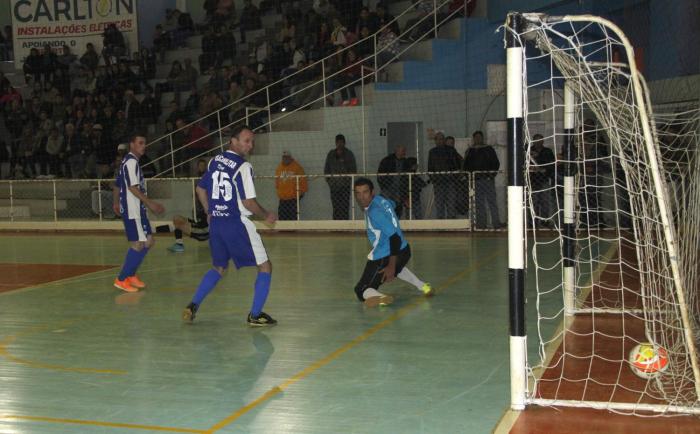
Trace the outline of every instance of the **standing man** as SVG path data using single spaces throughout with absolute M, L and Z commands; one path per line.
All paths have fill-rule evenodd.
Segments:
M 393 297 L 382 293 L 377 290 L 381 284 L 390 282 L 396 277 L 413 285 L 427 297 L 434 296 L 434 290 L 429 284 L 421 280 L 405 266 L 411 257 L 411 250 L 401 231 L 398 219 L 394 210 L 394 203 L 380 195 L 375 195 L 373 183 L 368 178 L 358 178 L 354 184 L 354 195 L 357 202 L 365 211 L 365 217 L 368 239 L 373 248 L 369 255 L 363 274 L 355 288 L 355 292 L 359 300 L 364 302 L 366 307 L 375 307 L 379 305 L 387 305 L 393 303 Z
M 277 220 L 276 213 L 265 210 L 256 200 L 252 165 L 244 160 L 254 146 L 254 132 L 247 126 L 237 126 L 233 131 L 228 150 L 212 159 L 206 172 L 199 182 L 197 188 L 197 195 L 208 215 L 210 221 L 209 238 L 213 267 L 203 277 L 191 301 L 183 312 L 183 321 L 192 322 L 203 300 L 214 288 L 228 267 L 229 260 L 233 260 L 235 267 L 257 266 L 258 273 L 254 288 L 254 299 L 246 322 L 251 326 L 271 326 L 278 322 L 262 311 L 269 293 L 272 267 L 261 239 L 254 225 L 248 217 L 254 214 L 272 226 Z
M 408 197 L 408 176 L 385 176 L 377 176 L 377 179 L 383 196 L 394 201 L 396 205 L 395 209 L 397 216 L 401 217 L 403 209 L 404 202 Z M 393 153 L 383 158 L 380 163 L 377 171 L 379 174 L 386 173 L 403 173 L 408 171 L 408 165 L 406 155 L 406 147 L 402 145 L 397 145 Z
M 329 152 L 326 158 L 324 170 L 324 174 L 331 175 L 354 174 L 357 170 L 355 157 L 351 151 L 345 147 L 346 143 L 344 135 L 338 134 L 335 139 L 336 148 Z M 349 208 L 351 188 L 352 188 L 350 176 L 333 176 L 325 178 L 330 188 L 334 220 L 349 220 Z
M 436 210 L 436 217 L 439 219 L 454 219 L 456 216 L 456 201 L 457 197 L 454 182 L 454 174 L 430 174 L 430 180 L 433 184 Z M 448 146 L 443 133 L 428 129 L 429 138 L 432 133 L 435 145 L 429 152 L 428 157 L 428 172 L 451 172 L 460 170 L 459 159 L 459 155 L 454 147 Z
M 145 152 L 146 140 L 144 134 L 134 133 L 131 137 L 129 143 L 129 152 L 122 161 L 113 190 L 114 199 L 113 204 L 115 214 L 122 216 L 127 238 L 132 244 L 127 253 L 122 269 L 114 282 L 114 286 L 127 292 L 135 292 L 146 286 L 136 275 L 137 270 L 148 252 L 155 242 L 147 215 L 147 208 L 156 214 L 161 214 L 165 211 L 163 205 L 151 199 L 147 196 L 144 177 L 138 162 Z
M 500 221 L 496 198 L 495 180 L 496 172 L 501 167 L 496 153 L 492 146 L 484 144 L 484 139 L 482 131 L 474 131 L 472 145 L 466 152 L 464 159 L 464 171 L 474 172 L 475 186 L 476 227 L 480 229 L 486 228 L 487 224 L 487 207 L 491 217 L 491 224 L 497 229 L 504 226 Z
M 278 214 L 280 220 L 297 220 L 297 192 L 300 200 L 309 188 L 303 167 L 294 159 L 289 151 L 283 151 L 281 163 L 277 167 L 275 175 L 275 182 L 277 193 L 279 199 Z
M 550 200 L 555 169 L 555 158 L 552 150 L 544 146 L 544 137 L 540 134 L 535 134 L 532 138 L 530 149 L 530 166 L 529 175 L 533 200 L 533 209 L 534 215 L 537 219 L 534 226 L 538 228 L 549 224 L 550 214 Z

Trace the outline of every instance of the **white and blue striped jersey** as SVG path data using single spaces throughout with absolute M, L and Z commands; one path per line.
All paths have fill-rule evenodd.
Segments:
M 408 244 L 404 237 L 399 225 L 399 221 L 394 209 L 395 205 L 393 201 L 387 199 L 380 195 L 375 195 L 365 212 L 365 218 L 367 229 L 367 234 L 369 241 L 373 248 L 368 255 L 368 259 L 373 260 L 381 259 L 390 256 L 391 253 L 389 240 L 392 235 L 398 234 L 401 239 L 401 249 L 404 249 Z
M 143 174 L 138 163 L 138 158 L 130 152 L 123 159 L 116 179 L 116 183 L 119 188 L 120 207 L 120 211 L 124 219 L 137 219 L 146 218 L 146 208 L 139 198 L 134 195 L 128 188 L 132 186 L 138 186 L 142 193 L 146 194 L 146 187 Z
M 255 198 L 256 194 L 254 185 L 252 165 L 241 156 L 231 151 L 226 151 L 212 159 L 209 163 L 207 170 L 199 181 L 198 185 L 207 191 L 209 207 L 208 211 L 211 216 L 217 218 L 236 218 L 242 216 L 249 216 L 253 214 L 243 205 L 242 200 Z

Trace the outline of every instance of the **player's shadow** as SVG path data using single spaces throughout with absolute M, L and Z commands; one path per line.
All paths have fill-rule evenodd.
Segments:
M 209 327 L 185 328 L 191 331 L 190 339 L 186 339 L 185 345 L 189 348 L 188 352 L 193 352 L 197 355 L 193 361 L 195 372 L 192 373 L 192 379 L 196 384 L 198 376 L 203 375 L 211 390 L 202 392 L 212 395 L 217 394 L 221 397 L 216 400 L 221 403 L 223 411 L 233 412 L 248 405 L 263 395 L 270 395 L 249 410 L 251 412 L 259 412 L 272 400 L 283 396 L 283 392 L 272 381 L 280 377 L 276 374 L 265 375 L 268 364 L 275 350 L 271 341 L 263 330 L 244 328 L 231 333 L 231 329 L 213 329 Z M 216 372 L 216 378 L 210 377 L 211 372 Z M 206 338 L 200 340 L 200 336 Z

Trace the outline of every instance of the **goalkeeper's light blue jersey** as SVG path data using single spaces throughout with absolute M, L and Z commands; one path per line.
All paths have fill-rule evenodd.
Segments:
M 368 239 L 373 248 L 368 255 L 368 259 L 373 260 L 381 259 L 390 256 L 390 243 L 389 238 L 394 234 L 398 234 L 401 239 L 401 249 L 405 248 L 408 244 L 404 237 L 399 225 L 399 221 L 394 210 L 394 202 L 379 195 L 375 195 L 369 206 L 365 211 L 365 216 Z

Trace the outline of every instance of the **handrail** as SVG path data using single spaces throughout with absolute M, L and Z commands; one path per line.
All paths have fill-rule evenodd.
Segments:
M 303 68 L 287 76 L 256 90 L 252 93 L 244 96 L 235 101 L 229 103 L 216 111 L 195 120 L 180 129 L 184 129 L 201 121 L 212 114 L 222 111 L 229 108 L 235 104 L 240 102 L 270 87 L 283 82 L 290 77 L 317 66 L 326 60 L 338 55 L 338 53 L 356 46 L 372 38 L 384 28 L 398 22 L 398 18 L 402 16 L 414 8 L 422 0 L 417 0 L 412 5 L 391 21 L 383 26 L 375 32 L 375 34 L 369 36 L 337 51 L 311 64 L 307 65 Z M 176 130 L 172 132 L 159 137 L 147 145 L 147 147 L 176 132 L 180 130 Z
M 437 34 L 437 28 L 461 12 L 461 9 L 457 9 L 438 22 L 437 17 L 437 12 L 453 0 L 444 0 L 438 5 L 436 0 L 434 0 L 432 13 L 426 15 L 404 30 L 404 34 L 410 32 L 419 26 L 426 20 L 434 21 L 436 27 L 432 28 L 409 44 L 404 47 L 383 66 L 377 67 L 377 55 L 389 49 L 389 45 L 377 50 L 377 39 L 380 30 L 391 25 L 400 17 L 415 7 L 419 2 L 414 3 L 397 17 L 372 35 L 358 41 L 354 44 L 343 48 L 310 65 L 268 85 L 238 99 L 186 125 L 152 141 L 148 146 L 158 142 L 169 136 L 172 143 L 172 136 L 216 114 L 219 120 L 221 119 L 220 113 L 225 110 L 246 100 L 263 91 L 267 93 L 267 106 L 260 111 L 267 110 L 269 115 L 267 122 L 260 127 L 271 127 L 272 119 L 270 107 L 289 99 L 319 84 L 325 86 L 321 96 L 292 111 L 285 112 L 274 121 L 278 121 L 318 101 L 325 101 L 326 97 L 332 94 L 364 82 L 365 78 L 363 74 L 357 79 L 334 90 L 331 94 L 326 94 L 325 81 L 339 75 L 358 64 L 361 64 L 374 57 L 375 68 L 372 74 L 376 77 L 378 72 L 383 69 L 431 33 Z M 273 102 L 269 102 L 269 90 L 272 86 L 282 83 L 292 76 L 320 64 L 324 68 L 322 80 L 317 80 L 296 91 Z M 374 52 L 361 59 L 358 58 L 356 63 L 340 69 L 329 75 L 325 75 L 325 60 L 336 56 L 341 52 L 348 50 L 361 43 L 368 41 L 370 38 L 374 39 Z M 223 130 L 248 119 L 247 115 L 223 125 L 219 122 L 218 129 L 214 129 L 199 140 L 218 134 Z M 193 157 L 157 174 L 156 178 L 172 169 L 174 175 L 174 169 L 208 154 L 212 150 L 207 150 Z M 149 165 L 169 156 L 173 153 L 188 147 L 191 143 L 187 143 L 175 149 L 171 147 L 170 153 L 154 158 Z M 467 0 L 464 4 L 465 11 L 467 4 L 472 0 Z
M 192 125 L 201 121 L 212 114 L 229 108 L 235 104 L 275 85 L 283 82 L 288 78 L 316 66 L 346 50 L 354 47 L 375 37 L 380 31 L 389 26 L 398 23 L 398 19 L 415 8 L 415 6 L 422 0 L 416 0 L 414 3 L 391 21 L 380 28 L 373 34 L 361 40 L 356 41 L 354 44 L 344 47 L 313 63 L 308 65 L 301 69 L 262 88 L 256 90 L 252 93 L 244 96 L 233 102 L 231 102 L 225 106 L 220 108 L 216 111 L 202 117 L 181 128 L 184 129 Z M 147 144 L 147 147 L 152 144 L 180 130 L 176 130 L 170 133 L 153 140 L 151 143 Z M 435 10 L 439 9 L 446 4 L 447 4 L 453 0 L 444 0 L 444 2 L 438 7 Z

